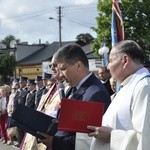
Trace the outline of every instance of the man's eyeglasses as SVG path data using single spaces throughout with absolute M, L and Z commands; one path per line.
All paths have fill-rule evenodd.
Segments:
M 49 67 L 52 68 L 53 66 L 53 68 L 57 67 L 57 64 L 50 64 Z

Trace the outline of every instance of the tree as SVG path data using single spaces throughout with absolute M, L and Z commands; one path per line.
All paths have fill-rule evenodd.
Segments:
M 125 34 L 125 39 L 130 39 L 135 41 L 139 43 L 141 47 L 145 50 L 145 51 L 146 56 L 149 52 L 150 46 L 150 32 L 149 28 L 150 24 L 150 2 L 149 0 L 145 0 L 142 2 L 137 1 L 139 0 L 122 0 L 122 3 L 119 3 L 120 9 L 121 9 L 124 22 Z M 101 45 L 103 37 L 107 38 L 106 39 L 106 43 L 111 49 L 111 20 L 112 4 L 111 0 L 99 0 L 98 5 L 97 3 L 98 16 L 96 19 L 97 24 L 97 28 L 92 28 L 97 34 L 97 36 L 94 41 L 93 46 L 94 51 L 97 53 L 99 48 L 101 47 Z
M 16 39 L 16 37 L 12 35 L 9 35 L 5 37 L 1 42 L 7 46 L 7 48 L 10 48 L 10 43 L 13 39 L 14 40 L 18 43 L 20 43 L 20 39 Z
M 78 43 L 82 45 L 83 46 L 93 42 L 94 39 L 93 36 L 88 33 L 84 33 L 86 34 L 82 33 L 78 35 L 77 34 L 76 40 L 77 38 L 77 42 L 75 43 Z
M 94 40 L 92 45 L 93 49 L 98 56 L 98 51 L 99 49 L 102 45 L 103 38 L 105 37 L 107 46 L 111 47 L 110 46 L 111 40 L 111 13 L 112 9 L 111 4 L 111 0 L 100 1 L 100 0 L 99 1 L 97 5 L 98 15 L 96 18 L 97 26 L 97 28 L 91 28 L 97 33 L 97 37 Z
M 3 53 L 5 54 L 0 54 L 0 73 L 2 85 L 3 83 L 7 83 L 8 79 L 8 77 L 13 76 L 14 74 L 14 72 L 16 64 L 16 60 L 14 55 L 10 55 L 9 53 Z

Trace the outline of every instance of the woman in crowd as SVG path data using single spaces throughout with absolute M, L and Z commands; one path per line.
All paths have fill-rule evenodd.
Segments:
M 1 138 L 2 143 L 7 143 L 8 139 L 8 136 L 6 130 L 7 115 L 7 108 L 6 104 L 7 106 L 6 93 L 6 87 L 5 86 L 1 86 L 0 89 L 0 124 L 2 136 L 4 138 Z
M 7 144 L 13 144 L 14 138 L 15 136 L 17 139 L 17 129 L 18 128 L 14 127 L 14 123 L 11 117 L 14 109 L 13 110 L 14 106 L 14 99 L 16 91 L 18 87 L 17 84 L 13 84 L 11 88 L 11 94 L 10 94 L 8 103 L 7 108 L 8 117 L 7 126 L 7 132 L 10 139 Z

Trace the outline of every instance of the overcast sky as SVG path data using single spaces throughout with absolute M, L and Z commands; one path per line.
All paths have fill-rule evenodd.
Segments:
M 58 9 L 57 11 L 58 6 L 62 6 L 62 41 L 70 41 L 75 40 L 76 36 L 81 33 L 89 33 L 95 37 L 96 34 L 89 28 L 96 27 L 96 22 L 95 18 L 97 15 L 97 0 L 0 0 L 1 5 L 0 14 L 0 40 L 4 39 L 8 35 L 13 35 L 22 42 L 27 42 L 30 44 L 34 43 L 38 43 L 40 38 L 42 43 L 48 42 L 51 43 L 59 40 L 59 32 L 58 13 Z M 55 18 L 57 20 L 50 20 L 49 17 Z

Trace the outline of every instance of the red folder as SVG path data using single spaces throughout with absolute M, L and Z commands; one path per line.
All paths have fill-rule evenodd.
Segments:
M 59 117 L 58 130 L 62 131 L 77 132 L 88 133 L 92 131 L 86 128 L 88 127 L 86 126 L 90 125 L 97 126 L 101 126 L 102 118 L 102 117 L 104 113 L 104 105 L 103 103 L 87 101 L 77 100 L 72 100 L 63 98 L 61 104 L 60 116 Z

